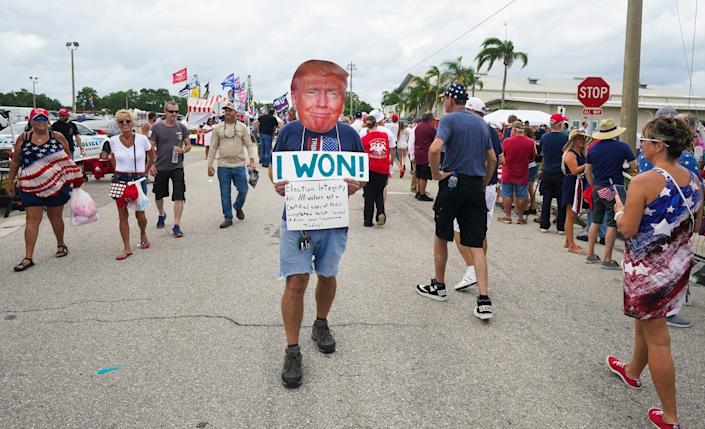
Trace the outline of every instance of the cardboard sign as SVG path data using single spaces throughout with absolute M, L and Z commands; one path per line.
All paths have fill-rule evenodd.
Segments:
M 349 178 L 360 181 L 369 181 L 369 165 L 368 154 L 360 152 L 305 151 L 300 152 L 273 152 L 273 170 L 274 182 L 285 180 L 292 182 L 297 181 L 335 180 Z
M 287 229 L 294 231 L 327 229 L 345 227 L 349 224 L 347 183 L 342 180 L 325 180 L 321 181 L 295 181 L 286 185 L 285 192 L 285 200 Z

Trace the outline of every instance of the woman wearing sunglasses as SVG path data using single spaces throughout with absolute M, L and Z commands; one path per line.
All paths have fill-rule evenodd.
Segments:
M 29 119 L 31 130 L 22 134 L 17 138 L 12 159 L 10 163 L 9 179 L 5 186 L 9 195 L 14 196 L 15 190 L 15 177 L 18 177 L 17 186 L 26 213 L 25 242 L 26 251 L 23 259 L 14 268 L 15 272 L 23 271 L 34 266 L 33 255 L 39 228 L 45 208 L 57 241 L 56 257 L 66 257 L 69 251 L 64 241 L 64 223 L 62 217 L 63 207 L 70 198 L 71 184 L 78 188 L 83 183 L 82 174 L 78 166 L 71 160 L 68 142 L 61 133 L 55 133 L 49 129 L 49 115 L 47 109 L 35 108 L 30 112 Z
M 637 389 L 641 387 L 640 376 L 647 364 L 663 408 L 648 409 L 648 418 L 658 428 L 679 427 L 676 407 L 675 372 L 671 354 L 669 333 L 666 317 L 669 313 L 679 310 L 685 299 L 694 253 L 691 237 L 702 221 L 703 209 L 703 191 L 696 175 L 678 164 L 677 160 L 692 139 L 692 133 L 683 120 L 669 117 L 658 117 L 645 125 L 641 146 L 645 156 L 655 166 L 652 170 L 638 175 L 631 181 L 626 200 L 622 202 L 618 192 L 614 216 L 619 229 L 626 238 L 623 264 L 624 314 L 635 319 L 635 342 L 631 361 L 622 361 L 612 356 L 607 357 L 608 368 L 620 377 L 630 388 Z
M 111 161 L 114 169 L 113 181 L 124 182 L 131 182 L 144 178 L 154 163 L 155 155 L 148 138 L 141 134 L 137 134 L 132 130 L 136 123 L 135 117 L 129 110 L 121 109 L 115 113 L 116 121 L 121 133 L 110 138 L 110 147 L 112 155 Z M 126 206 L 117 205 L 119 217 L 119 228 L 123 243 L 123 251 L 115 260 L 124 260 L 133 254 L 130 244 L 129 211 Z M 146 232 L 147 219 L 144 211 L 134 211 L 140 230 L 140 248 L 145 249 L 150 247 Z M 142 180 L 140 184 L 145 195 L 147 194 L 146 180 Z

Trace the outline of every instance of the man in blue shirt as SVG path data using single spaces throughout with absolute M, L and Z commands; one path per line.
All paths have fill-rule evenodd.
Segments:
M 559 113 L 551 115 L 550 122 L 550 132 L 544 133 L 541 137 L 538 151 L 543 157 L 543 171 L 541 177 L 539 190 L 543 199 L 540 220 L 540 232 L 547 233 L 550 227 L 551 203 L 554 198 L 557 200 L 557 206 L 561 208 L 562 191 L 564 175 L 561 168 L 563 152 L 563 148 L 569 137 L 561 131 L 563 131 L 563 125 L 567 118 Z M 557 216 L 557 229 L 559 234 L 564 234 L 565 215 L 565 211 L 559 209 Z
M 327 317 L 335 297 L 339 264 L 347 242 L 347 228 L 340 228 L 306 231 L 291 231 L 287 229 L 286 213 L 284 213 L 280 231 L 280 278 L 287 278 L 281 304 L 282 315 L 287 341 L 284 364 L 281 376 L 284 387 L 297 388 L 302 382 L 302 357 L 298 342 L 304 307 L 304 294 L 308 284 L 310 273 L 315 269 L 317 276 L 316 295 L 316 315 L 311 336 L 322 353 L 333 353 L 337 344 L 327 324 Z M 346 96 L 347 72 L 335 63 L 321 60 L 309 60 L 299 66 L 293 76 L 291 86 L 291 96 L 300 119 L 282 127 L 273 151 L 340 151 L 365 152 L 359 136 L 353 128 L 336 120 L 342 113 Z M 363 183 L 347 178 L 348 196 L 359 190 Z M 284 197 L 287 180 L 274 183 L 276 192 Z M 268 176 L 273 177 L 271 164 Z
M 488 278 L 486 257 L 483 251 L 483 245 L 487 232 L 486 220 L 487 210 L 484 192 L 493 175 L 497 161 L 487 124 L 481 117 L 465 110 L 465 104 L 469 96 L 464 86 L 460 84 L 451 84 L 443 94 L 446 115 L 441 119 L 436 136 L 429 151 L 429 160 L 433 178 L 439 181 L 439 189 L 434 206 L 436 226 L 434 248 L 435 276 L 429 284 L 417 284 L 416 289 L 420 295 L 439 301 L 445 301 L 447 296 L 444 279 L 448 253 L 447 244 L 454 239 L 453 221 L 457 219 L 460 231 L 460 240 L 462 245 L 470 248 L 474 261 L 479 289 L 479 294 L 474 314 L 478 319 L 486 320 L 492 317 L 492 304 L 488 294 Z M 440 161 L 442 146 L 446 148 L 442 166 Z
M 587 154 L 586 161 L 585 175 L 592 188 L 592 200 L 593 204 L 592 215 L 592 222 L 588 235 L 588 254 L 586 262 L 592 264 L 600 263 L 600 259 L 594 251 L 599 229 L 605 217 L 607 221 L 604 256 L 602 267 L 606 269 L 617 270 L 621 269 L 620 265 L 612 259 L 612 252 L 616 240 L 617 226 L 614 217 L 615 194 L 614 185 L 624 185 L 623 166 L 627 162 L 629 172 L 636 171 L 636 161 L 632 150 L 626 143 L 619 141 L 617 137 L 626 131 L 626 127 L 617 127 L 612 117 L 601 121 L 598 132 L 593 133 L 593 138 L 600 140 L 591 147 Z

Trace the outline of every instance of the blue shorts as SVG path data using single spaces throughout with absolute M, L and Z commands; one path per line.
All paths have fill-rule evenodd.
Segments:
M 534 182 L 536 178 L 539 167 L 537 164 L 536 166 L 530 167 L 529 170 L 529 183 Z
M 516 193 L 516 197 L 521 200 L 522 199 L 526 199 L 528 194 L 528 184 L 523 184 L 523 185 L 507 183 L 502 183 L 502 197 L 512 197 L 513 194 Z
M 24 207 L 56 207 L 65 205 L 69 200 L 71 195 L 72 187 L 70 184 L 65 184 L 55 195 L 48 197 L 40 197 L 31 193 L 20 191 L 19 193 L 21 201 Z
M 345 250 L 347 239 L 348 228 L 342 228 L 307 231 L 311 243 L 307 250 L 299 250 L 299 241 L 302 235 L 301 231 L 288 231 L 286 221 L 282 221 L 280 232 L 280 278 L 285 278 L 297 274 L 309 274 L 315 271 L 319 275 L 325 277 L 335 277 L 338 273 L 340 260 Z

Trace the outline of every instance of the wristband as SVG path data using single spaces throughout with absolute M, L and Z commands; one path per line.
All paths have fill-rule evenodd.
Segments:
M 617 220 L 619 216 L 624 215 L 624 212 L 623 211 L 619 211 L 615 213 L 614 218 L 615 222 Z

